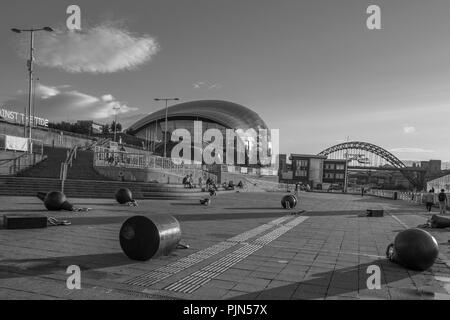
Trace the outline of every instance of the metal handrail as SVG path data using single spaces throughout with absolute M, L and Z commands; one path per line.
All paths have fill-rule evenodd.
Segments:
M 9 166 L 9 173 L 7 174 L 13 175 L 17 174 L 19 172 L 24 169 L 32 165 L 26 165 L 22 166 L 21 164 L 21 160 L 31 155 L 33 158 L 32 166 L 36 164 L 36 154 L 32 154 L 24 153 L 14 158 L 8 159 L 4 159 L 0 160 L 0 168 L 2 167 L 6 167 L 12 162 L 13 164 Z M 42 160 L 46 159 L 45 158 L 44 156 L 41 160 Z
M 61 163 L 60 175 L 61 185 L 61 192 L 64 192 L 64 188 L 65 180 L 67 179 L 68 169 L 70 167 L 72 167 L 73 161 L 73 159 L 76 159 L 77 155 L 78 146 L 76 144 L 71 150 L 67 152 L 66 160 L 65 161 Z

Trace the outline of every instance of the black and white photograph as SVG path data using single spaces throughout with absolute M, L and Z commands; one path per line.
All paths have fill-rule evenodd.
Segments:
M 174 319 L 241 318 L 271 319 L 281 317 L 282 304 L 301 309 L 302 301 L 321 300 L 326 310 L 326 300 L 412 300 L 423 301 L 450 300 L 450 0 L 96 0 L 58 1 L 4 0 L 0 2 L 0 300 L 142 301 L 163 307 Z

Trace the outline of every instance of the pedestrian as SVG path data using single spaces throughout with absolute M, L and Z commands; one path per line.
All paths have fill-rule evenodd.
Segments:
M 361 196 L 364 197 L 365 190 L 364 187 L 362 187 L 361 192 Z
M 192 188 L 190 189 L 194 188 L 194 183 L 192 174 L 190 174 L 188 180 L 188 184 L 189 188 Z
M 431 188 L 427 194 L 425 194 L 424 201 L 425 199 L 426 208 L 428 212 L 431 212 L 431 209 L 434 204 L 434 194 L 432 189 Z
M 198 184 L 200 189 L 204 188 L 203 187 L 203 179 L 201 175 L 198 179 Z
M 445 215 L 446 213 L 446 207 L 448 202 L 446 194 L 444 189 L 441 189 L 441 191 L 438 195 L 438 198 L 440 210 L 440 214 Z

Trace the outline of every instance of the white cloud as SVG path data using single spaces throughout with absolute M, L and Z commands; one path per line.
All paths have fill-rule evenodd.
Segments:
M 406 134 L 411 134 L 416 132 L 416 128 L 412 126 L 404 126 L 403 128 L 403 132 Z
M 201 89 L 212 90 L 216 89 L 217 90 L 223 87 L 222 86 L 222 85 L 217 83 L 211 84 L 209 84 L 205 82 L 197 82 L 192 84 L 195 89 Z
M 60 93 L 59 89 L 56 87 L 40 85 L 36 86 L 36 93 L 35 91 L 36 96 L 40 97 L 40 98 L 44 99 L 44 100 L 57 95 Z M 24 93 L 19 91 L 19 94 L 23 94 Z
M 100 120 L 112 117 L 117 112 L 113 109 L 119 107 L 118 114 L 126 114 L 138 110 L 138 108 L 131 107 L 115 98 L 110 94 L 106 94 L 99 97 L 73 90 L 70 86 L 47 86 L 39 83 L 36 87 L 35 103 L 36 107 L 36 115 L 48 118 L 52 122 L 64 121 L 71 120 L 69 121 L 92 119 Z M 23 110 L 28 102 L 28 93 L 21 93 L 4 102 L 5 105 L 11 106 L 17 110 Z
M 52 33 L 42 32 L 36 33 L 35 49 L 36 51 L 35 57 L 37 65 L 59 68 L 72 73 L 80 73 L 84 72 L 95 73 L 110 73 L 123 70 L 131 70 L 148 61 L 159 51 L 159 47 L 155 39 L 147 35 L 141 36 L 134 35 L 127 30 L 116 26 L 110 23 L 106 23 L 92 28 L 83 29 L 82 31 L 68 31 L 56 30 Z M 27 39 L 24 38 L 21 51 L 22 55 L 26 55 L 28 46 Z
M 401 153 L 431 153 L 435 152 L 434 150 L 430 150 L 419 148 L 402 147 L 400 148 L 394 148 L 387 151 Z

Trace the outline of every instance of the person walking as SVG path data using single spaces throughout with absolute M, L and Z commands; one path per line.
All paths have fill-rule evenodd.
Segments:
M 432 189 L 431 188 L 427 194 L 425 194 L 424 201 L 425 199 L 426 208 L 428 212 L 431 212 L 431 209 L 434 204 L 434 193 Z
M 203 188 L 203 179 L 201 175 L 198 179 L 199 188 L 202 190 Z
M 295 185 L 295 194 L 298 198 L 299 194 L 299 193 L 300 189 L 299 191 L 300 187 L 299 183 L 298 181 Z
M 440 214 L 445 215 L 446 213 L 446 207 L 448 202 L 446 194 L 444 189 L 441 189 L 441 191 L 438 195 L 438 198 L 440 210 Z

